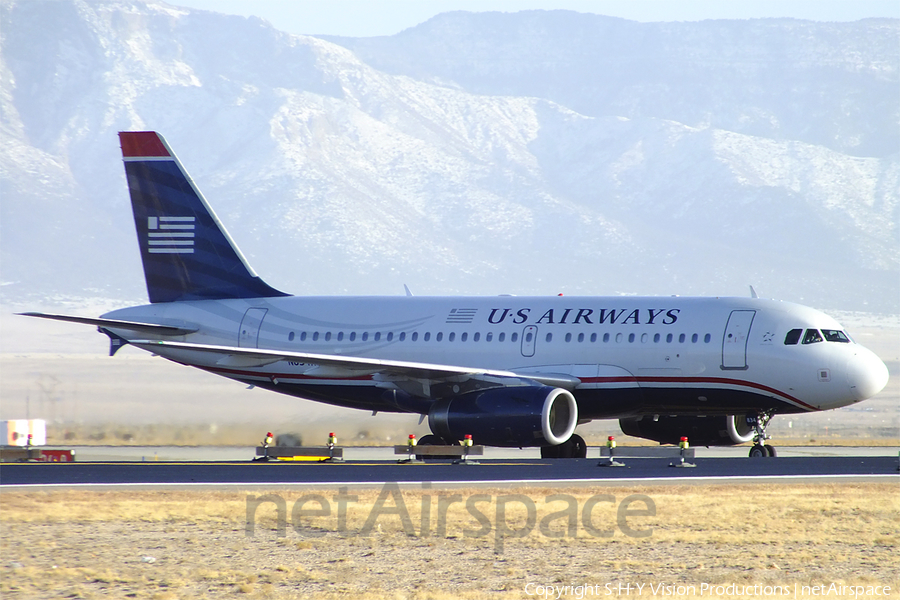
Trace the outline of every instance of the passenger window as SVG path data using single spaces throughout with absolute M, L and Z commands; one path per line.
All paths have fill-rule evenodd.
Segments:
M 300 340 L 302 341 L 306 341 L 307 337 L 307 332 L 303 331 L 305 332 L 301 332 Z
M 571 342 L 572 338 L 572 334 L 571 333 L 567 333 L 565 336 L 565 341 L 567 342 Z
M 349 338 L 351 342 L 355 341 L 356 337 L 356 332 L 351 332 Z
M 694 333 L 696 334 L 693 334 L 691 339 L 692 343 L 697 343 L 699 338 L 698 334 Z
M 635 340 L 635 334 L 631 333 L 633 334 L 629 334 L 628 339 L 629 343 L 633 343 Z
M 406 334 L 405 332 L 401 332 L 399 336 L 399 339 L 401 342 L 406 340 Z
M 529 343 L 531 342 L 533 338 L 533 334 L 530 332 L 526 334 L 526 336 L 525 341 Z
M 546 342 L 551 342 L 552 340 L 552 333 L 547 333 L 546 338 Z
M 850 339 L 846 335 L 844 332 L 837 330 L 824 330 L 823 328 L 822 333 L 826 341 L 831 342 L 850 343 Z
M 583 342 L 584 340 L 584 335 L 583 333 L 579 333 L 578 338 L 578 342 Z
M 468 334 L 465 332 L 461 334 L 461 338 L 459 339 L 463 342 L 466 342 Z
M 436 335 L 436 340 L 437 342 L 441 342 L 443 338 L 443 334 L 442 332 L 438 332 Z
M 592 333 L 590 339 L 591 342 L 594 343 L 597 341 L 597 335 L 596 333 Z
M 512 335 L 511 333 L 511 342 L 516 342 L 518 339 L 518 335 L 517 333 L 513 333 Z
M 369 333 L 368 332 L 364 332 L 362 335 L 362 341 L 367 341 L 369 337 Z
M 295 333 L 294 332 L 290 332 L 288 336 L 288 340 L 291 341 L 293 341 L 295 337 Z
M 787 334 L 784 341 L 784 345 L 796 345 L 799 341 L 802 333 L 802 329 L 791 329 Z
M 314 332 L 313 335 L 313 341 L 318 341 L 319 336 L 319 332 Z
M 610 335 L 609 333 L 605 333 L 603 336 L 603 341 L 604 343 L 608 343 L 610 339 Z
M 393 332 L 389 332 L 387 335 L 387 341 L 389 341 L 389 342 L 393 340 Z
M 417 332 L 413 332 L 411 338 L 412 341 L 414 342 L 418 340 L 418 334 Z
M 330 332 L 326 332 L 325 337 L 325 341 L 330 341 L 332 336 L 332 333 Z
M 343 332 L 339 332 L 337 335 L 337 341 L 343 341 L 344 334 Z
M 473 340 L 474 342 L 478 342 L 480 339 L 480 332 L 476 332 L 473 336 Z
M 449 333 L 448 340 L 449 342 L 453 342 L 455 339 L 455 334 L 456 333 L 453 332 Z
M 820 342 L 824 341 L 819 331 L 815 329 L 808 329 L 803 339 L 802 344 L 811 344 Z
M 431 336 L 429 331 L 424 334 L 424 341 L 427 342 L 429 341 Z
M 491 342 L 493 337 L 493 333 L 491 332 L 486 333 L 485 341 L 487 342 Z
M 505 339 L 505 333 L 500 333 L 498 336 L 498 340 L 499 342 L 503 342 Z
M 376 332 L 374 336 L 374 341 L 380 341 L 381 335 L 381 333 L 380 332 Z

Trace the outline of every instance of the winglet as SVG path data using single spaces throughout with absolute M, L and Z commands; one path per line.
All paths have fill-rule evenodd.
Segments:
M 748 286 L 750 287 L 751 298 L 757 299 L 759 297 L 756 291 L 752 285 Z

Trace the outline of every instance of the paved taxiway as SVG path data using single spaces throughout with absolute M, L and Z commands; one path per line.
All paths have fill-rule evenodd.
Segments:
M 842 480 L 866 481 L 900 479 L 897 454 L 890 456 L 836 456 L 757 458 L 695 458 L 695 468 L 672 468 L 670 462 L 678 462 L 677 458 L 623 458 L 624 467 L 599 467 L 597 458 L 552 460 L 530 459 L 505 459 L 482 460 L 480 464 L 458 465 L 442 462 L 399 464 L 395 461 L 348 461 L 339 463 L 267 462 L 139 462 L 69 463 L 7 463 L 0 470 L 0 485 L 6 490 L 23 486 L 79 487 L 106 486 L 199 486 L 222 487 L 246 486 L 379 485 L 388 482 L 415 484 L 426 482 L 443 485 L 477 484 L 482 485 L 572 485 L 591 483 L 654 483 L 787 482 Z

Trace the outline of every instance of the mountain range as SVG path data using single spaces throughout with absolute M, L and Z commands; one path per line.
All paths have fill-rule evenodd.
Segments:
M 900 22 L 891 18 L 832 24 L 788 19 L 645 23 L 565 11 L 443 14 L 394 36 L 370 38 L 311 37 L 286 34 L 260 19 L 231 16 L 140 0 L 2 0 L 0 9 L 0 300 L 15 304 L 94 298 L 139 302 L 146 296 L 116 135 L 119 130 L 161 131 L 260 275 L 275 287 L 297 294 L 399 294 L 406 283 L 416 294 L 747 294 L 752 283 L 760 294 L 829 309 L 900 313 Z

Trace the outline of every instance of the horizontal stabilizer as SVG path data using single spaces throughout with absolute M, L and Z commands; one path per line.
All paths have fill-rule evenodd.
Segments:
M 54 320 L 84 324 L 105 328 L 124 329 L 137 332 L 151 333 L 159 335 L 186 335 L 197 331 L 197 327 L 189 327 L 147 323 L 143 323 L 101 318 L 94 318 L 34 312 L 17 313 L 22 316 L 36 317 Z

